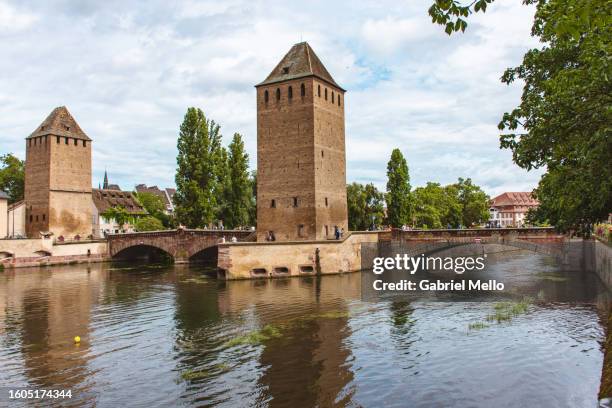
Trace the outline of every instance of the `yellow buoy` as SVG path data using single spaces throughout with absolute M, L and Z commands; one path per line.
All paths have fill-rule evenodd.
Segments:
M 74 342 L 76 343 L 80 343 L 81 339 L 80 336 L 75 336 L 74 338 Z

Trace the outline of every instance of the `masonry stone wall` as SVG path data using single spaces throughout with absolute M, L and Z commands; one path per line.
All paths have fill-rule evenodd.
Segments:
M 227 279 L 244 279 L 283 276 L 300 276 L 315 275 L 317 271 L 317 248 L 321 275 L 355 271 L 361 270 L 361 246 L 365 243 L 377 242 L 379 235 L 375 232 L 352 233 L 344 240 L 278 242 L 236 243 L 219 244 L 218 267 L 224 272 L 223 277 Z

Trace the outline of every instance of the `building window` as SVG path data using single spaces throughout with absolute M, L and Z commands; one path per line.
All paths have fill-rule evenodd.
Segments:
M 271 202 L 270 207 L 272 208 L 276 208 L 276 204 L 275 199 L 272 199 Z
M 298 197 L 293 197 L 293 207 L 298 207 Z
M 301 96 L 304 97 L 306 93 L 305 85 L 302 82 L 301 87 Z
M 264 95 L 264 99 L 265 103 L 268 103 L 269 99 L 269 94 L 268 90 L 265 90 Z
M 328 225 L 325 225 L 325 235 L 328 236 L 329 234 L 329 230 Z
M 318 97 L 321 97 L 321 87 L 322 86 L 318 85 Z
M 37 223 L 39 220 L 39 218 L 37 214 L 35 218 L 36 220 Z
M 334 93 L 332 90 L 331 95 L 331 102 L 334 103 L 335 101 L 334 97 Z
M 328 95 L 327 88 L 325 88 L 325 90 L 324 97 L 326 101 L 328 99 Z
M 288 99 L 292 99 L 292 86 L 289 86 L 288 89 Z
M 328 204 L 328 197 L 325 197 L 325 205 L 327 208 Z
M 276 100 L 279 101 L 280 101 L 281 95 L 281 93 L 280 88 L 277 88 L 276 93 Z
M 83 147 L 86 147 L 86 140 L 83 140 Z
M 300 237 L 304 237 L 304 224 L 299 224 L 298 227 L 298 236 Z
M 74 142 L 75 147 L 78 143 L 78 141 L 75 137 Z
M 68 142 L 68 137 L 65 137 L 65 143 L 67 146 Z
M 46 219 L 46 215 L 44 214 L 42 214 L 42 220 L 45 221 Z
M 30 214 L 29 219 L 30 223 L 34 222 L 33 221 L 33 216 L 31 215 Z
M 338 95 L 337 102 L 338 106 L 341 106 L 340 95 Z
M 323 159 L 324 155 L 324 150 L 321 150 L 321 156 Z
M 57 144 L 61 143 L 60 142 L 60 137 L 58 136 L 57 135 L 56 140 Z

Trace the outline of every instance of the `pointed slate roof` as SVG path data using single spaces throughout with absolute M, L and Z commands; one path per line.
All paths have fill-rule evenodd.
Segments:
M 61 106 L 55 108 L 41 124 L 26 139 L 47 135 L 61 136 L 79 139 L 89 141 L 91 140 L 83 131 L 65 106 Z
M 307 42 L 296 43 L 277 65 L 264 81 L 255 86 L 260 86 L 300 78 L 312 76 L 316 77 L 344 91 L 334 80 L 313 50 Z

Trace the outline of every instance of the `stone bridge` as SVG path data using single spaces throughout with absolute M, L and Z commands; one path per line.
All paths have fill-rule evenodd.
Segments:
M 133 259 L 137 253 L 141 254 L 151 250 L 161 252 L 172 257 L 175 263 L 185 263 L 203 255 L 208 258 L 216 258 L 217 244 L 224 241 L 231 242 L 234 237 L 238 242 L 255 241 L 255 231 L 243 230 L 196 230 L 179 228 L 175 230 L 118 234 L 112 234 L 107 237 L 109 254 L 114 259 Z
M 562 264 L 566 264 L 568 260 L 568 244 L 566 236 L 558 233 L 553 228 L 541 227 L 539 228 L 511 228 L 489 229 L 425 230 L 407 230 L 394 229 L 380 235 L 380 251 L 391 253 L 396 253 L 400 251 L 411 256 L 416 256 L 422 254 L 430 254 L 459 246 L 471 245 L 476 247 L 486 244 L 492 244 L 503 245 L 550 255 Z

